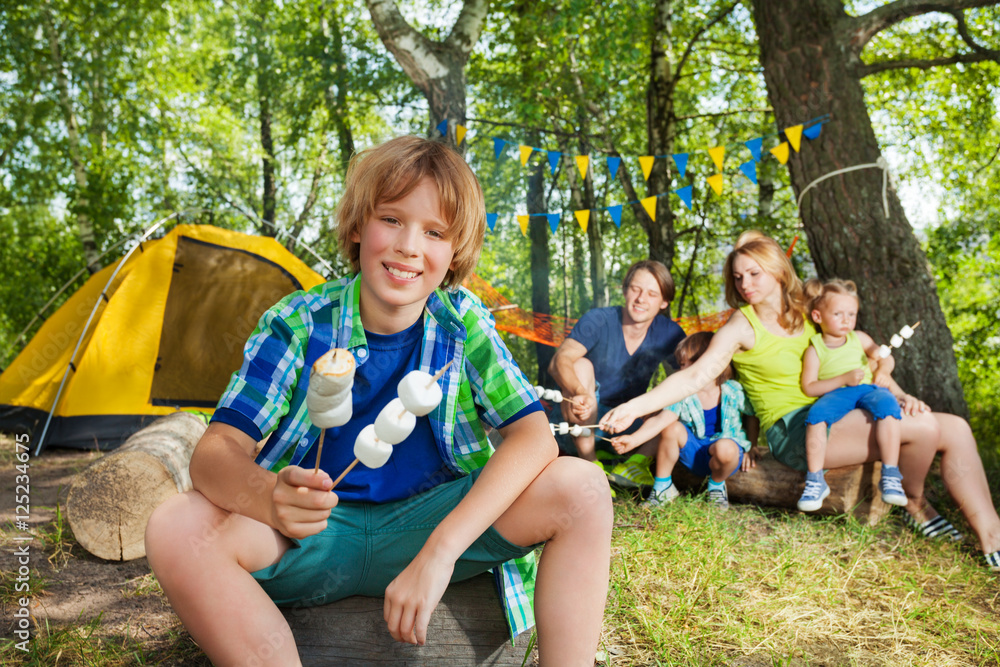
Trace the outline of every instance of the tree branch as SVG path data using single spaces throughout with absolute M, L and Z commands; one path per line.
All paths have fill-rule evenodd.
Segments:
M 997 158 L 1000 154 L 1000 145 L 999 143 L 991 158 L 981 167 L 974 172 L 974 176 L 977 175 L 989 167 Z
M 678 63 L 673 77 L 675 81 L 680 77 L 684 67 L 693 50 L 695 45 L 706 32 L 732 12 L 741 3 L 737 0 L 722 10 L 718 15 L 704 25 L 696 32 L 687 45 Z
M 717 112 L 676 116 L 677 120 L 686 120 L 713 117 L 729 116 L 744 113 L 773 113 L 773 108 L 757 108 L 755 109 L 738 109 L 721 112 Z
M 965 9 L 997 5 L 996 0 L 897 0 L 878 7 L 864 15 L 850 18 L 846 23 L 845 41 L 849 46 L 856 58 L 860 58 L 860 53 L 871 39 L 878 33 L 906 19 L 929 13 L 937 12 L 954 13 Z
M 471 53 L 485 25 L 489 2 L 488 0 L 465 0 L 451 32 L 444 42 L 447 47 L 459 53 L 465 58 Z
M 976 52 L 991 56 L 993 60 L 1000 62 L 1000 51 L 989 49 L 977 43 L 969 33 L 964 11 L 956 11 L 951 13 L 956 20 L 959 34 L 969 47 L 970 46 Z
M 996 59 L 996 55 L 975 53 L 966 53 L 942 58 L 930 59 L 902 59 L 885 61 L 874 63 L 858 65 L 854 71 L 861 78 L 888 70 L 914 68 L 925 70 L 941 66 L 952 65 L 958 63 L 973 63 Z

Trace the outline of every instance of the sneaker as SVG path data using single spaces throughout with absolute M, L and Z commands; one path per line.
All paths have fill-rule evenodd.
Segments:
M 939 538 L 947 538 L 954 542 L 961 541 L 965 537 L 954 526 L 941 515 L 935 517 L 924 522 L 920 522 L 912 516 L 909 512 L 904 510 L 902 513 L 905 524 L 913 530 L 919 533 L 924 537 L 932 539 Z
M 813 512 L 819 510 L 822 506 L 823 502 L 830 494 L 830 489 L 822 475 L 817 479 L 810 479 L 807 477 L 803 493 L 797 504 L 799 510 L 805 512 Z
M 639 488 L 643 486 L 653 486 L 655 480 L 650 470 L 651 459 L 641 454 L 635 454 L 626 461 L 615 466 L 608 475 L 611 480 L 618 485 L 625 488 Z
M 680 495 L 676 486 L 673 484 L 658 493 L 653 491 L 647 500 L 640 504 L 641 507 L 651 509 L 665 505 L 673 501 Z
M 709 488 L 708 493 L 708 499 L 720 510 L 725 511 L 729 509 L 728 493 L 725 484 L 721 488 Z
M 592 462 L 606 475 L 608 474 L 604 465 L 600 460 L 597 460 Z M 612 499 L 616 499 L 617 495 L 613 487 L 610 490 L 610 495 Z
M 899 506 L 905 506 L 908 500 L 902 486 L 902 477 L 897 468 L 889 471 L 883 467 L 879 485 L 882 501 L 888 504 Z
M 996 572 L 1000 572 L 1000 550 L 993 552 L 989 554 L 985 554 L 985 559 L 988 567 L 991 571 Z

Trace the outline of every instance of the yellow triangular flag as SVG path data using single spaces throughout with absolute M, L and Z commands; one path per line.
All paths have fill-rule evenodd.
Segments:
M 723 168 L 725 150 L 725 146 L 718 146 L 707 149 L 709 154 L 717 168 L 717 170 L 721 172 Z
M 655 156 L 640 156 L 639 160 L 645 180 L 648 180 L 655 158 Z
M 802 124 L 785 129 L 785 134 L 792 148 L 799 153 L 802 131 L 803 133 L 803 126 Z
M 527 230 L 529 222 L 530 216 L 528 215 L 517 215 L 517 220 L 520 227 L 523 235 L 527 237 Z
M 522 166 L 526 166 L 528 160 L 533 151 L 532 147 L 524 145 L 519 145 L 520 155 L 520 159 Z
M 574 214 L 579 224 L 586 234 L 590 215 L 590 210 L 576 210 Z
M 786 164 L 789 158 L 789 146 L 787 142 L 782 142 L 782 143 L 768 151 L 775 156 L 782 165 Z
M 648 197 L 642 200 L 641 201 L 642 206 L 653 221 L 657 220 L 656 219 L 656 203 L 657 199 L 657 196 Z
M 716 174 L 707 178 L 708 182 L 717 195 L 721 196 L 724 182 L 724 178 L 722 174 Z
M 589 163 L 589 157 L 584 155 L 582 156 L 576 156 L 575 160 L 581 175 L 581 178 L 586 179 L 586 176 Z
M 467 128 L 461 125 L 456 124 L 456 144 L 461 144 L 465 135 L 467 131 Z

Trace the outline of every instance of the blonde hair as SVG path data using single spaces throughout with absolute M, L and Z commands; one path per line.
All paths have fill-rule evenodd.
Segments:
M 855 283 L 849 280 L 833 279 L 825 282 L 814 278 L 807 281 L 804 286 L 804 294 L 808 302 L 808 313 L 820 309 L 829 296 L 834 294 L 854 297 L 860 307 L 860 301 Z
M 344 193 L 336 209 L 337 235 L 341 249 L 355 273 L 360 270 L 360 245 L 351 238 L 359 235 L 377 206 L 404 198 L 425 178 L 431 178 L 437 187 L 442 212 L 449 225 L 448 233 L 454 253 L 452 264 L 442 283 L 442 287 L 456 287 L 471 274 L 479 258 L 486 227 L 486 212 L 483 194 L 479 183 L 471 169 L 461 156 L 444 144 L 413 136 L 401 136 L 356 154 L 352 157 L 347 172 Z
M 737 256 L 745 256 L 754 261 L 782 286 L 782 305 L 778 320 L 779 324 L 786 330 L 796 330 L 803 324 L 806 302 L 802 285 L 789 258 L 776 241 L 756 230 L 749 230 L 740 235 L 733 249 L 729 254 L 724 265 L 724 274 L 726 301 L 733 308 L 738 308 L 745 304 L 737 289 L 733 272 L 733 266 Z
M 694 363 L 703 355 L 708 348 L 715 333 L 704 331 L 692 334 L 681 340 L 674 351 L 674 357 L 679 365 L 685 362 Z M 717 386 L 721 386 L 727 381 L 733 378 L 734 372 L 731 364 L 727 364 L 715 381 Z

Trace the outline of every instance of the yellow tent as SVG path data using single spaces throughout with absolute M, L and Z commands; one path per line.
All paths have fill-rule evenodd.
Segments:
M 178 225 L 162 239 L 146 242 L 124 259 L 96 273 L 51 316 L 0 377 L 0 429 L 30 433 L 32 452 L 50 444 L 78 448 L 115 447 L 146 422 L 179 409 L 213 410 L 232 373 L 241 365 L 243 344 L 264 311 L 287 294 L 322 283 L 325 279 L 271 238 L 250 236 L 209 226 Z M 39 441 L 51 413 L 43 443 Z

